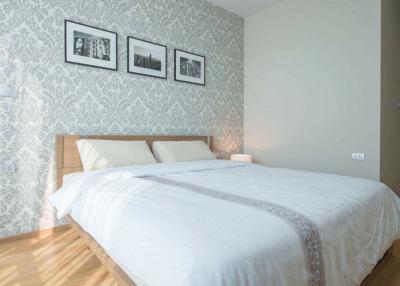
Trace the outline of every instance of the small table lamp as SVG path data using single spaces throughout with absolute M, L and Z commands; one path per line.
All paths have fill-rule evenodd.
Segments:
M 252 162 L 252 156 L 248 154 L 232 154 L 230 158 L 230 160 L 235 161 Z

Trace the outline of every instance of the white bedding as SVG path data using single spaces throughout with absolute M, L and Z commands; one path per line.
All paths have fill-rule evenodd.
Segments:
M 58 211 L 59 218 L 68 214 L 88 232 L 138 285 L 217 286 L 280 285 L 310 285 L 310 274 L 307 270 L 307 259 L 298 234 L 287 222 L 277 215 L 237 202 L 198 193 L 183 187 L 152 181 L 153 176 L 202 187 L 231 196 L 247 198 L 280 206 L 300 214 L 314 223 L 319 232 L 325 277 L 319 285 L 340 286 L 359 285 L 395 240 L 400 239 L 400 202 L 391 190 L 381 183 L 365 179 L 263 167 L 258 165 L 239 162 L 211 160 L 207 161 L 168 163 L 117 168 L 79 174 L 70 177 L 63 187 L 51 197 L 51 201 Z

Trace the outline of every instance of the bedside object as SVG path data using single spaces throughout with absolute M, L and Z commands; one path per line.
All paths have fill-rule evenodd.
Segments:
M 252 156 L 248 154 L 232 154 L 230 158 L 230 160 L 235 161 L 252 162 Z

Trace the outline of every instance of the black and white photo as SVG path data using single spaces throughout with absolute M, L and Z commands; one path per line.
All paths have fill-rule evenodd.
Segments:
M 90 34 L 84 33 L 78 31 L 74 31 L 74 54 L 77 55 L 109 61 L 110 61 L 110 46 L 111 40 L 107 38 L 99 37 Z
M 127 37 L 128 55 L 128 64 L 127 68 L 129 73 L 137 74 L 162 78 L 167 78 L 167 69 L 166 65 L 167 59 L 167 47 L 162 45 L 139 39 L 132 37 Z
M 196 78 L 200 78 L 201 76 L 201 62 L 199 61 L 189 59 L 184 57 L 180 57 L 180 61 L 179 66 L 180 70 L 180 74 L 183 75 Z
M 65 62 L 116 70 L 117 70 L 117 34 L 106 30 L 66 20 L 65 21 Z
M 198 84 L 203 85 L 205 84 L 205 57 L 203 56 L 187 52 L 181 50 L 175 49 L 175 80 L 185 82 Z

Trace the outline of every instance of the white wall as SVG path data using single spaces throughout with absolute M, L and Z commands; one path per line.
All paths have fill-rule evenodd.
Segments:
M 381 83 L 381 180 L 393 189 L 400 195 L 400 111 L 396 106 L 396 101 L 400 100 L 400 2 L 397 0 L 382 0 L 382 38 Z
M 269 8 L 245 19 L 245 106 L 244 110 L 245 132 L 245 151 L 252 154 L 256 161 L 270 166 L 300 169 L 367 177 L 375 179 L 379 179 L 380 119 L 380 0 L 333 0 L 329 1 L 311 0 L 284 0 Z M 360 162 L 351 160 L 351 152 L 366 152 L 366 161 Z

